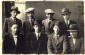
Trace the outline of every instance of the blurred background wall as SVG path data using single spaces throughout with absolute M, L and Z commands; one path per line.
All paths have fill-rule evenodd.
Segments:
M 19 2 L 9 1 L 11 2 L 7 1 L 8 2 L 5 1 L 1 4 L 3 4 L 2 9 L 3 9 L 2 12 L 2 19 L 3 17 L 2 21 L 4 22 L 4 19 L 8 17 L 9 17 L 9 9 L 12 8 L 10 7 L 14 5 L 18 7 L 21 13 L 16 16 L 20 19 L 21 19 L 22 23 L 23 22 L 28 18 L 25 13 L 24 11 L 28 8 L 30 7 L 34 7 L 35 9 L 35 18 L 38 19 L 42 19 L 40 20 L 46 19 L 45 12 L 44 13 L 45 9 L 51 8 L 49 9 L 52 9 L 55 13 L 54 18 L 60 21 L 63 21 L 63 16 L 62 18 L 61 12 L 62 8 L 67 7 L 65 8 L 69 8 L 72 13 L 71 14 L 70 18 L 73 20 L 77 21 L 79 29 L 80 34 L 79 32 L 80 36 L 84 36 L 84 6 L 82 1 L 66 1 L 68 2 L 62 1 L 33 1 Z
M 75 20 L 77 22 L 79 29 L 80 34 L 79 32 L 80 37 L 81 36 L 84 36 L 84 14 L 83 16 L 84 12 L 83 8 L 84 10 L 83 3 L 82 1 L 69 1 L 71 2 L 67 1 L 69 2 L 59 1 L 54 1 L 56 2 L 52 1 L 39 1 L 41 2 L 37 1 L 39 2 L 33 1 L 35 2 L 31 1 L 33 2 L 26 2 L 26 9 L 30 7 L 34 7 L 35 9 L 35 18 L 37 19 L 41 19 L 42 20 L 46 18 L 45 13 L 44 11 L 46 11 L 44 10 L 49 8 L 52 9 L 55 13 L 54 18 L 60 21 L 63 21 L 63 16 L 62 18 L 61 12 L 62 8 L 67 7 L 65 8 L 70 8 L 68 9 L 72 12 L 70 18 L 72 19 L 70 20 Z M 26 17 L 27 19 L 27 16 Z

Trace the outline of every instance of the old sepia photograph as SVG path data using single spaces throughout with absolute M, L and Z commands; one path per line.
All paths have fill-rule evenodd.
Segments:
M 30 54 L 83 54 L 85 53 L 84 44 L 84 2 L 82 1 L 25 1 L 21 2 L 15 1 L 2 1 L 2 54 L 23 54 L 21 55 Z

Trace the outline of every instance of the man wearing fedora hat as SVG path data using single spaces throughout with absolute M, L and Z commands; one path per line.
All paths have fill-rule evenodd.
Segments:
M 23 24 L 23 31 L 26 36 L 27 34 L 33 32 L 33 24 L 35 19 L 34 16 L 35 12 L 34 14 L 35 8 L 31 7 L 29 8 L 25 11 L 27 15 L 28 18 L 26 20 Z
M 47 52 L 47 41 L 48 39 L 46 34 L 41 32 L 41 30 L 42 28 L 40 23 L 36 20 L 35 20 L 33 25 L 34 31 L 35 32 L 33 32 L 29 35 L 28 33 L 26 40 L 26 46 L 29 48 L 26 48 L 27 50 L 28 53 L 30 51 L 31 54 L 46 54 Z
M 18 7 L 14 6 L 12 6 L 10 10 L 11 17 L 5 19 L 3 29 L 3 34 L 6 35 L 10 34 L 11 32 L 10 27 L 13 23 L 17 22 L 15 23 L 19 24 L 19 30 L 21 30 L 22 24 L 21 20 L 16 17 L 19 13 L 20 15 L 20 10 L 19 12 Z
M 69 36 L 70 35 L 68 31 L 66 30 L 68 29 L 70 24 L 76 23 L 76 21 L 71 20 L 70 17 L 71 12 L 70 12 L 68 8 L 63 8 L 62 11 L 61 15 L 62 15 L 64 19 L 65 20 L 61 22 L 62 28 L 62 34 Z
M 51 29 L 50 29 L 52 25 L 52 24 L 57 20 L 53 18 L 54 14 L 55 14 L 53 10 L 51 9 L 46 9 L 45 11 L 47 19 L 46 17 L 46 19 L 42 21 L 43 29 L 43 30 L 48 36 L 51 32 Z
M 70 32 L 69 41 L 69 46 L 68 53 L 73 54 L 83 54 L 84 52 L 84 38 L 83 37 L 79 37 L 78 33 L 78 29 L 76 24 L 72 24 L 68 27 L 70 28 L 66 31 L 69 31 Z

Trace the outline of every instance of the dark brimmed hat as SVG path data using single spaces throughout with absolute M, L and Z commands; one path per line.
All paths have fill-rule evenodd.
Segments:
M 77 31 L 78 29 L 77 24 L 70 24 L 69 29 L 66 31 Z
M 12 6 L 10 10 L 11 11 L 15 10 L 15 12 L 16 10 L 18 14 L 20 14 L 20 10 L 19 12 L 18 7 L 14 6 Z
M 40 24 L 38 20 L 35 20 L 33 26 L 36 25 L 41 26 L 41 22 Z
M 62 11 L 61 15 L 70 14 L 71 13 L 68 8 L 63 8 Z

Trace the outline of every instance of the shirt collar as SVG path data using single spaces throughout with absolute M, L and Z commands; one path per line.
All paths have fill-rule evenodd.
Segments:
M 11 17 L 12 21 L 13 20 L 17 18 Z
M 65 19 L 65 23 L 67 23 L 68 21 L 68 25 L 70 23 L 70 19 L 67 21 Z
M 37 33 L 36 31 L 35 34 L 38 35 L 38 33 L 40 37 L 41 32 Z
M 17 38 L 17 36 L 13 36 L 13 38 Z

